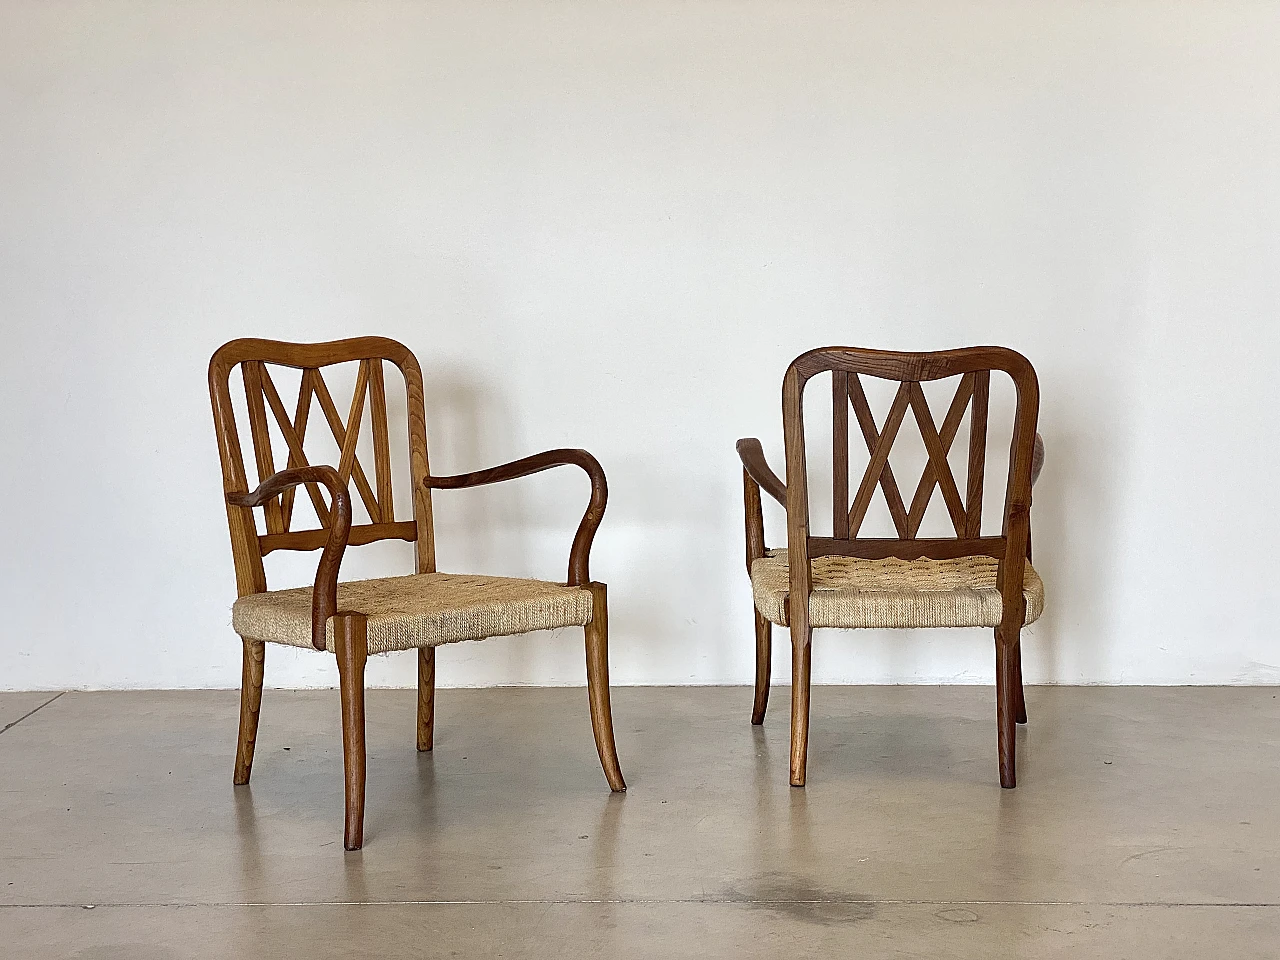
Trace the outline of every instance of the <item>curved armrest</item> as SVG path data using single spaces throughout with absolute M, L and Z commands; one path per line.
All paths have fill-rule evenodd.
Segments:
M 745 438 L 737 441 L 736 448 L 745 471 L 757 485 L 782 505 L 786 507 L 786 486 L 769 467 L 759 440 L 754 438 Z
M 1031 483 L 1034 487 L 1043 467 L 1045 455 L 1045 447 L 1043 439 L 1038 432 L 1035 437 L 1035 441 L 1033 450 L 1031 474 Z
M 349 538 L 352 519 L 349 490 L 335 469 L 329 466 L 308 466 L 278 471 L 249 493 L 226 493 L 226 500 L 230 505 L 247 508 L 258 507 L 292 487 L 309 482 L 323 483 L 331 493 L 329 536 L 318 565 L 312 596 L 312 645 L 323 652 L 326 648 L 326 627 L 328 619 L 337 613 L 336 597 L 339 568 Z
M 426 487 L 436 489 L 459 489 L 484 485 L 524 477 L 561 465 L 577 465 L 586 472 L 591 482 L 590 500 L 575 535 L 570 553 L 567 584 L 573 586 L 590 584 L 589 555 L 594 536 L 602 520 L 607 501 L 607 484 L 604 472 L 597 460 L 584 449 L 557 449 L 537 454 L 488 469 L 452 476 L 427 476 L 423 482 Z

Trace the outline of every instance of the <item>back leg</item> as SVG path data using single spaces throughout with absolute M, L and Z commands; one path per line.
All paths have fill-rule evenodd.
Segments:
M 1001 786 L 1005 788 L 1016 787 L 1016 692 L 1017 680 L 1014 668 L 1014 653 L 1017 648 L 1017 637 L 1011 645 L 1004 643 L 997 628 L 996 643 L 996 683 L 999 767 Z
M 752 725 L 761 725 L 765 718 L 770 690 L 772 623 L 755 610 L 756 658 L 755 697 L 751 720 Z
M 431 751 L 433 747 L 434 721 L 435 673 L 436 652 L 434 647 L 418 648 L 418 691 L 417 714 L 417 751 Z
M 233 781 L 236 785 L 248 784 L 250 779 L 258 726 L 264 675 L 265 643 L 244 638 L 243 645 L 241 703 L 236 757 Z
M 1025 696 L 1022 672 L 1022 666 L 1020 642 L 1012 650 L 1014 677 L 1015 711 L 1015 719 L 1018 724 L 1026 724 L 1028 720 L 1025 701 Z

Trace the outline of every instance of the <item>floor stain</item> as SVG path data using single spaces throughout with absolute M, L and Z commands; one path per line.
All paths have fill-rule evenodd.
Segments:
M 815 925 L 832 926 L 867 920 L 876 916 L 877 906 L 864 895 L 817 886 L 800 877 L 774 872 L 751 878 L 740 886 L 725 888 L 724 899 L 747 907 Z

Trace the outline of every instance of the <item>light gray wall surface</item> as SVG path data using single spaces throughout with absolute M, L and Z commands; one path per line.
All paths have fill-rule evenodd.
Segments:
M 758 435 L 781 470 L 780 380 L 789 359 L 826 343 L 920 350 L 996 342 L 1021 349 L 1038 367 L 1049 457 L 1034 508 L 1037 564 L 1049 587 L 1048 611 L 1024 639 L 1028 680 L 1067 683 L 1277 683 L 1276 373 L 1280 373 L 1280 5 L 1248 2 L 626 2 L 5 2 L 0 5 L 0 503 L 0 688 L 234 686 L 240 650 L 228 623 L 234 585 L 205 380 L 210 352 L 235 335 L 314 341 L 375 332 L 405 341 L 424 363 L 433 469 L 468 471 L 556 445 L 584 445 L 606 465 L 613 494 L 593 565 L 611 587 L 615 683 L 748 683 L 753 651 L 735 439 Z M 565 471 L 490 490 L 438 494 L 441 569 L 560 577 L 587 484 Z M 991 682 L 994 655 L 987 632 L 817 635 L 814 678 L 830 682 Z M 567 632 L 453 647 L 440 653 L 441 684 L 581 683 L 581 634 Z M 271 685 L 332 685 L 332 658 L 272 649 L 266 672 Z M 411 550 L 402 544 L 352 551 L 347 577 L 407 571 Z M 307 583 L 316 555 L 269 560 L 274 586 Z M 372 684 L 411 684 L 411 655 L 371 663 Z M 787 676 L 787 640 L 779 630 L 777 679 Z M 780 511 L 768 514 L 770 543 L 783 541 Z

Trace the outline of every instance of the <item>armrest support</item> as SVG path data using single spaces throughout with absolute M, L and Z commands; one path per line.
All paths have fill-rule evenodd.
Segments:
M 349 538 L 352 519 L 349 490 L 335 469 L 329 466 L 309 466 L 283 470 L 273 474 L 250 493 L 226 493 L 226 500 L 230 505 L 247 508 L 258 507 L 292 487 L 309 482 L 323 483 L 331 493 L 329 536 L 318 565 L 312 596 L 312 645 L 323 652 L 326 648 L 326 628 L 328 619 L 337 613 L 336 597 L 339 568 Z
M 560 465 L 577 465 L 586 472 L 591 482 L 591 490 L 589 502 L 575 535 L 569 557 L 567 584 L 573 586 L 590 584 L 589 555 L 593 539 L 602 520 L 607 502 L 607 484 L 604 472 L 597 460 L 584 449 L 555 449 L 487 469 L 454 476 L 429 476 L 424 479 L 424 485 L 432 489 L 460 489 L 496 483 L 531 475 Z
M 737 441 L 736 448 L 745 471 L 758 486 L 783 506 L 786 507 L 786 486 L 769 467 L 759 440 L 754 438 L 744 438 Z
M 1045 455 L 1045 447 L 1043 439 L 1038 432 L 1035 437 L 1035 441 L 1033 450 L 1031 474 L 1031 483 L 1034 487 L 1043 467 Z

